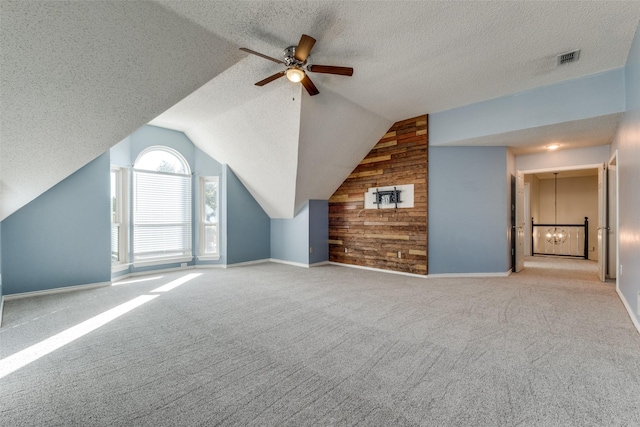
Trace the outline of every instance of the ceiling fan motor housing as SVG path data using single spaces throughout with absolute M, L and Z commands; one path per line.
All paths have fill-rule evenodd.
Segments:
M 290 46 L 284 49 L 284 61 L 287 67 L 291 67 L 302 68 L 308 61 L 300 61 L 297 59 L 295 57 L 296 46 Z

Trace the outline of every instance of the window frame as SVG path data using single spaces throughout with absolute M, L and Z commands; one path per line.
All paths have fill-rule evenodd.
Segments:
M 192 189 L 193 177 L 189 163 L 180 152 L 170 147 L 158 145 L 154 145 L 146 148 L 139 153 L 134 163 L 132 184 L 133 198 L 132 208 L 133 240 L 134 241 L 132 254 L 134 267 L 140 267 L 176 263 L 189 262 L 193 260 L 193 241 L 192 237 L 193 229 L 193 193 Z M 175 254 L 167 256 L 158 255 L 145 257 L 142 253 L 136 253 L 135 241 L 136 235 L 136 228 L 142 226 L 136 222 L 136 207 L 139 189 L 136 187 L 138 178 L 137 174 L 164 175 L 187 178 L 189 193 L 188 198 L 189 202 L 184 205 L 189 207 L 189 215 L 187 215 L 187 222 L 184 223 L 188 231 L 185 235 L 187 236 L 187 245 L 183 247 L 185 254 Z M 145 169 L 140 169 L 135 167 L 145 155 L 154 151 L 162 151 L 167 152 L 176 157 L 182 163 L 184 170 L 188 173 L 176 173 Z M 175 226 L 175 224 L 157 224 L 157 226 Z M 143 224 L 149 226 L 153 226 L 153 224 Z
M 220 176 L 200 176 L 199 201 L 199 243 L 198 260 L 207 261 L 215 261 L 220 259 Z M 213 182 L 217 183 L 216 200 L 216 221 L 206 222 L 206 183 Z M 215 239 L 217 243 L 216 247 L 217 251 L 214 253 L 207 253 L 206 248 L 206 240 L 207 226 L 216 225 L 215 232 Z
M 115 213 L 116 221 L 113 221 L 113 217 L 110 218 L 111 228 L 118 226 L 118 261 L 111 260 L 111 268 L 112 272 L 116 272 L 126 270 L 129 266 L 129 226 L 128 217 L 129 209 L 128 198 L 129 190 L 127 169 L 112 165 L 110 168 L 110 183 L 112 174 L 114 174 L 116 179 L 115 188 L 116 207 L 115 212 L 110 208 L 110 214 Z

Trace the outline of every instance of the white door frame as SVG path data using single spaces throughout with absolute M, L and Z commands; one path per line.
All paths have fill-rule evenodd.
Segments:
M 524 268 L 524 230 L 525 226 L 524 217 L 524 173 L 519 170 L 516 173 L 516 204 L 515 202 L 516 212 L 516 235 L 515 262 L 514 269 L 516 273 L 522 271 Z
M 618 278 L 619 266 L 619 177 L 617 161 L 618 153 L 616 149 L 608 163 L 609 170 L 614 172 L 613 180 L 615 201 L 614 206 L 614 215 L 615 221 L 613 233 L 613 237 L 615 238 L 615 242 L 613 246 L 615 249 L 615 260 L 614 271 L 616 283 L 616 288 L 619 292 L 619 282 Z M 612 234 L 610 229 L 609 236 Z M 611 248 L 612 244 L 608 246 Z M 610 261 L 608 265 L 611 265 Z
M 524 222 L 525 226 L 524 233 L 524 256 L 531 256 L 531 241 L 532 237 L 531 224 L 531 187 L 529 182 L 525 182 L 524 187 Z
M 608 263 L 607 247 L 608 235 L 608 211 L 607 206 L 608 176 L 607 163 L 604 161 L 598 170 L 598 226 L 597 230 L 598 252 L 598 269 L 599 277 L 602 282 L 606 282 L 606 270 Z
M 591 164 L 561 167 L 547 168 L 524 170 L 517 169 L 516 176 L 520 174 L 529 174 L 553 172 L 557 172 L 573 170 L 592 169 L 602 169 L 602 163 L 598 163 L 594 164 Z M 516 258 L 518 258 L 518 248 L 523 248 L 524 243 L 524 232 L 520 232 L 516 234 L 517 243 L 516 241 Z M 515 206 L 524 206 L 524 192 L 517 191 L 516 194 L 517 201 Z

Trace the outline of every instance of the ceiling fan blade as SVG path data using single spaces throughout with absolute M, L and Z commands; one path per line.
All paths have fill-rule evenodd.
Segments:
M 330 66 L 314 64 L 307 66 L 307 70 L 313 72 L 319 73 L 323 73 L 347 76 L 353 76 L 353 68 L 349 67 Z
M 310 52 L 316 41 L 315 39 L 305 34 L 303 34 L 298 45 L 295 50 L 295 54 L 294 56 L 298 61 L 305 62 Z
M 285 62 L 281 60 L 276 59 L 260 53 L 247 48 L 241 48 L 239 49 L 243 51 L 263 58 L 280 64 L 285 64 Z
M 312 96 L 316 95 L 320 92 L 319 91 L 311 80 L 308 76 L 309 75 L 305 75 L 305 76 L 301 82 L 301 83 L 305 88 L 311 97 Z
M 283 71 L 277 73 L 262 80 L 254 84 L 257 86 L 263 86 L 285 75 L 285 71 Z

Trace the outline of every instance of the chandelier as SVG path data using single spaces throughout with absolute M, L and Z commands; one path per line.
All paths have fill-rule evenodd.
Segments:
M 557 226 L 557 177 L 558 173 L 554 172 L 555 177 L 554 188 L 554 226 L 547 229 L 546 236 L 546 241 L 550 244 L 557 245 L 561 245 L 566 241 L 567 237 L 567 232 L 562 228 Z

